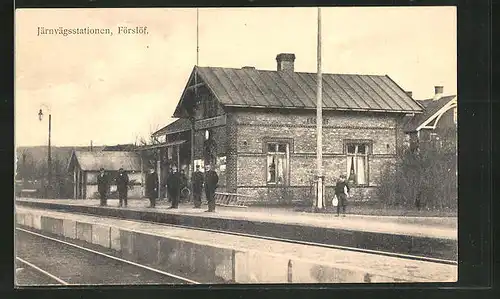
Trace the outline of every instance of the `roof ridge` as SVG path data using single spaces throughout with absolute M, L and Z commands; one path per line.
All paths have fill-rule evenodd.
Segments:
M 246 69 L 234 67 L 230 67 L 210 66 L 206 66 L 204 67 L 198 67 L 201 69 L 205 68 L 206 69 L 228 69 L 235 70 L 250 71 L 271 72 L 277 73 L 281 72 L 277 70 L 265 69 Z M 330 73 L 324 72 L 321 74 L 326 75 L 337 75 L 358 76 L 369 76 L 384 77 L 388 75 L 384 74 L 378 74 L 356 73 Z M 303 74 L 316 74 L 316 72 L 299 71 L 295 71 L 292 73 Z
M 444 95 L 439 98 L 440 99 L 453 97 L 453 98 L 458 96 L 455 94 L 451 94 L 453 95 Z M 423 101 L 434 100 L 434 98 L 429 98 L 427 99 L 422 99 L 417 101 Z

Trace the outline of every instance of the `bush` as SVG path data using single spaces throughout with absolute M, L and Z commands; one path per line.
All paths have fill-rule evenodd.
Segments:
M 456 173 L 457 165 L 457 157 L 454 148 L 447 148 L 432 146 L 426 146 L 417 151 L 400 150 L 395 163 L 386 164 L 381 173 L 381 179 L 378 191 L 379 198 L 382 203 L 389 206 L 397 206 L 409 208 L 425 209 L 451 209 L 456 210 L 457 206 L 457 177 Z

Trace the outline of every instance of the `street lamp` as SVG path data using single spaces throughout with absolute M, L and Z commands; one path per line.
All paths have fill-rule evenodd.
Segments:
M 48 165 L 48 175 L 47 177 L 48 181 L 48 185 L 46 189 L 45 188 L 45 193 L 46 199 L 48 196 L 48 189 L 52 190 L 52 169 L 51 148 L 51 115 L 50 108 L 43 104 L 42 104 L 48 111 L 49 112 L 48 125 L 48 159 L 47 157 Z M 44 114 L 42 109 L 40 109 L 38 114 L 40 122 L 41 121 L 43 120 L 43 116 Z

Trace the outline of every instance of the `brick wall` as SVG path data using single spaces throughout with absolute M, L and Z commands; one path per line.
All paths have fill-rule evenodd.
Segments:
M 308 120 L 315 117 L 315 113 L 303 114 L 275 114 L 253 111 L 251 112 L 237 112 L 238 132 L 238 143 L 237 148 L 238 152 L 244 152 L 261 153 L 263 148 L 262 141 L 264 137 L 281 137 L 294 139 L 293 153 L 308 153 L 315 154 L 316 148 L 316 124 L 309 124 Z M 373 154 L 395 154 L 396 136 L 396 118 L 383 115 L 379 116 L 371 114 L 363 115 L 356 113 L 349 115 L 345 113 L 325 113 L 324 118 L 328 123 L 323 125 L 323 154 L 340 154 L 344 153 L 343 144 L 344 139 L 365 139 L 373 141 Z M 255 113 L 255 119 L 251 115 Z
M 252 110 L 253 111 L 234 111 L 234 120 L 237 124 L 237 129 L 232 133 L 237 135 L 232 139 L 238 156 L 236 165 L 237 169 L 237 180 L 238 192 L 254 196 L 263 200 L 272 200 L 284 191 L 278 188 L 266 186 L 266 156 L 264 152 L 265 140 L 269 138 L 291 138 L 290 151 L 290 186 L 287 191 L 292 194 L 293 199 L 297 200 L 309 196 L 310 188 L 316 169 L 316 140 L 315 111 L 305 112 L 289 113 Z M 372 143 L 372 153 L 369 157 L 369 187 L 357 188 L 353 191 L 354 198 L 358 200 L 374 199 L 374 189 L 379 179 L 380 170 L 384 163 L 394 158 L 396 151 L 396 145 L 399 139 L 397 128 L 401 116 L 384 114 L 324 112 L 323 139 L 323 156 L 327 196 L 333 196 L 333 187 L 339 175 L 347 172 L 346 158 L 344 148 L 345 140 L 366 140 Z

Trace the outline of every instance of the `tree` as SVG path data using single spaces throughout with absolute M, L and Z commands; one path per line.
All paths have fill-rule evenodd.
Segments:
M 434 144 L 423 144 L 418 151 L 404 150 L 398 151 L 398 155 L 394 164 L 387 164 L 381 175 L 381 181 L 379 185 L 378 192 L 379 197 L 386 205 L 395 206 L 401 206 L 409 208 L 414 207 L 418 209 L 426 208 L 431 209 L 457 209 L 457 160 L 456 152 L 454 147 L 441 147 Z

